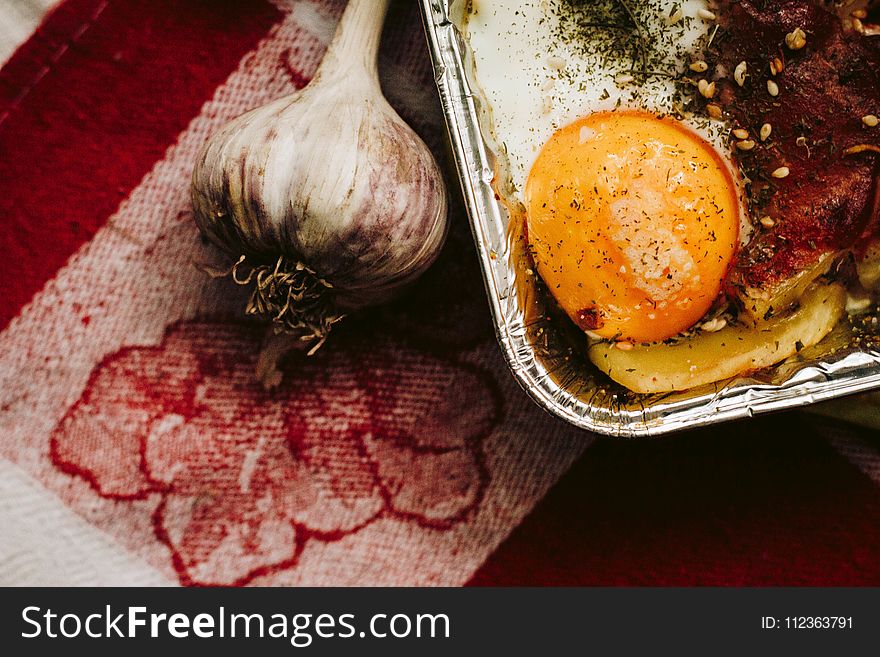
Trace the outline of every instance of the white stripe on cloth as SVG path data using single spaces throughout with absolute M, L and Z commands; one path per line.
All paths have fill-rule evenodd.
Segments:
M 128 551 L 120 548 L 116 542 L 78 515 L 17 466 L 0 457 L 0 548 L 0 586 L 108 586 L 123 583 L 135 586 L 167 586 L 176 583 Z
M 424 477 L 459 493 L 464 489 L 456 474 L 474 475 L 475 463 L 447 470 L 443 457 L 407 460 L 394 448 L 366 435 L 364 449 L 385 449 L 381 466 L 401 475 L 388 487 L 412 513 L 387 514 L 346 533 L 334 532 L 360 513 L 361 501 L 337 496 L 333 504 L 308 500 L 309 491 L 292 490 L 283 500 L 253 472 L 266 447 L 254 434 L 271 425 L 248 418 L 251 434 L 232 439 L 202 425 L 187 426 L 186 419 L 172 411 L 149 426 L 149 440 L 198 453 L 214 443 L 235 446 L 250 440 L 233 493 L 251 502 L 247 517 L 217 517 L 225 502 L 191 487 L 183 493 L 166 493 L 183 477 L 200 477 L 210 491 L 214 470 L 208 460 L 199 472 L 182 471 L 171 447 L 143 457 L 158 460 L 147 468 L 155 486 L 136 500 L 119 500 L 104 492 L 127 481 L 109 476 L 94 486 L 52 465 L 48 438 L 85 389 L 97 365 L 124 347 L 141 347 L 137 356 L 162 343 L 166 328 L 174 322 L 222 314 L 229 304 L 229 285 L 210 281 L 192 265 L 204 255 L 191 220 L 187 218 L 189 177 L 197 151 L 211 133 L 240 112 L 291 92 L 292 85 L 279 61 L 289 53 L 301 74 L 312 74 L 328 40 L 339 5 L 300 0 L 288 4 L 289 14 L 230 77 L 92 241 L 82 247 L 0 335 L 0 452 L 118 544 L 171 579 L 185 568 L 187 580 L 198 583 L 250 582 L 267 585 L 462 585 L 528 513 L 589 444 L 589 437 L 547 417 L 525 398 L 509 374 L 494 344 L 487 342 L 459 355 L 459 361 L 492 372 L 507 408 L 500 423 L 480 445 L 486 485 L 480 506 L 443 528 L 413 519 L 436 513 L 452 517 L 459 499 L 440 496 L 432 508 L 420 507 L 433 492 Z M 88 435 L 74 422 L 69 425 L 80 447 L 90 445 L 86 457 L 100 459 L 110 444 L 109 427 L 139 422 L 136 410 L 114 415 L 93 401 L 80 409 L 98 429 Z M 357 461 L 328 464 L 336 470 L 313 473 L 312 490 L 333 492 L 326 479 L 346 477 L 358 467 Z M 306 508 L 296 522 L 316 530 L 296 551 L 288 505 Z M 46 561 L 15 552 L 16 567 L 30 574 L 21 581 L 39 580 Z M 69 532 L 62 541 L 49 524 L 34 535 L 54 553 L 75 539 Z M 220 413 L 232 412 L 236 399 L 210 397 L 211 389 L 202 387 L 195 394 L 206 395 L 201 404 Z M 115 585 L 142 582 L 143 570 L 119 568 L 105 574 Z M 423 48 L 421 29 L 414 24 L 406 42 Z M 342 407 L 360 404 L 363 390 L 354 390 Z M 264 495 L 256 499 L 246 498 L 259 484 Z M 125 395 L 142 392 L 129 380 Z M 319 416 L 302 420 L 318 423 L 333 420 Z M 466 402 L 459 415 L 469 418 Z
M 58 0 L 0 0 L 0 66 L 2 66 L 14 52 L 31 34 L 40 22 L 45 14 Z

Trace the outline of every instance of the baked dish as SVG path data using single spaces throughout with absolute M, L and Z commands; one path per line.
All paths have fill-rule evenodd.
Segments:
M 880 3 L 811 0 L 763 1 L 647 0 L 469 0 L 462 29 L 470 47 L 473 66 L 498 164 L 492 185 L 512 216 L 513 238 L 524 246 L 518 274 L 540 284 L 576 350 L 619 385 L 636 393 L 659 393 L 689 389 L 769 367 L 822 342 L 843 323 L 853 324 L 875 306 L 880 281 L 880 61 Z

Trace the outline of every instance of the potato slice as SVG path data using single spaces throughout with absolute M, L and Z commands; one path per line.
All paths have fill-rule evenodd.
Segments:
M 857 269 L 859 278 L 862 286 L 868 290 L 875 290 L 880 289 L 880 242 L 876 242 L 869 246 L 863 257 L 857 263 Z
M 626 351 L 608 343 L 600 343 L 590 347 L 589 356 L 592 362 L 615 381 L 635 392 L 647 394 L 683 390 L 730 378 L 740 374 L 776 364 L 796 353 L 801 348 L 816 344 L 831 331 L 844 314 L 846 291 L 842 285 L 832 284 L 809 288 L 802 297 L 800 307 L 787 315 L 776 317 L 755 326 L 732 325 L 714 333 L 704 332 L 672 344 L 659 343 L 638 346 Z
M 814 266 L 809 269 L 799 272 L 775 286 L 768 286 L 764 288 L 746 288 L 739 296 L 743 308 L 754 320 L 759 321 L 765 320 L 776 314 L 783 314 L 800 300 L 805 291 L 809 287 L 819 278 L 827 274 L 835 260 L 837 253 L 833 252 L 826 252 L 818 257 Z

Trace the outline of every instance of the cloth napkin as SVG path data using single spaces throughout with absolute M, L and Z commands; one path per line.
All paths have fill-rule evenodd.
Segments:
M 496 346 L 467 222 L 460 201 L 453 205 L 451 238 L 439 262 L 403 299 L 346 321 L 316 357 L 293 356 L 280 389 L 267 394 L 252 377 L 263 328 L 241 316 L 242 293 L 227 281 L 211 281 L 193 265 L 210 257 L 193 224 L 187 186 L 196 152 L 211 133 L 237 114 L 306 85 L 319 62 L 345 3 L 337 0 L 62 0 L 0 70 L 0 281 L 0 584 L 304 585 L 691 584 L 880 584 L 880 455 L 876 433 L 793 413 L 651 441 L 599 440 L 543 413 L 517 388 Z M 442 159 L 444 130 L 416 2 L 399 1 L 392 7 L 383 41 L 381 68 L 387 97 Z M 13 0 L 1 0 L 0 15 L 11 21 Z

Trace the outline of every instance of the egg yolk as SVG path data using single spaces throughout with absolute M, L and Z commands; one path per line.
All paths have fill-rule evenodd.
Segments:
M 719 294 L 738 244 L 739 208 L 736 186 L 724 161 L 712 146 L 676 121 L 639 112 L 604 112 L 593 114 L 557 131 L 542 149 L 528 176 L 525 195 L 529 238 L 538 271 L 559 304 L 580 328 L 605 338 L 636 342 L 652 342 L 667 339 L 693 326 L 707 312 Z

